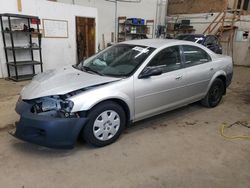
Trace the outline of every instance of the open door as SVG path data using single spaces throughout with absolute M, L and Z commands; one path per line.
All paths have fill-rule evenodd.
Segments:
M 81 62 L 82 60 L 91 56 L 94 54 L 95 54 L 95 43 L 96 45 L 95 36 L 95 29 L 96 25 L 95 22 L 95 18 L 77 17 L 76 18 L 76 29 L 77 55 L 78 56 L 77 60 L 78 62 L 77 63 Z

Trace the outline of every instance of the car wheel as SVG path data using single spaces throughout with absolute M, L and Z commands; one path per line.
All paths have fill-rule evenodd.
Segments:
M 107 102 L 103 102 L 96 106 L 91 110 L 90 111 L 88 116 L 89 120 L 85 127 L 83 132 L 83 136 L 86 142 L 90 144 L 98 147 L 102 147 L 110 144 L 116 141 L 119 137 L 125 127 L 126 120 L 125 113 L 122 107 L 116 103 L 114 102 L 109 101 Z
M 225 90 L 225 88 L 224 84 L 222 80 L 217 78 L 213 83 L 208 92 L 206 96 L 201 102 L 204 106 L 211 108 L 216 107 L 220 102 L 222 98 L 223 94 Z

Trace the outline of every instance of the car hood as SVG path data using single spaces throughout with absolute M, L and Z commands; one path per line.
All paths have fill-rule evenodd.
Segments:
M 24 87 L 20 94 L 22 99 L 28 100 L 47 96 L 58 95 L 63 95 L 68 93 L 74 91 L 88 87 L 107 83 L 115 81 L 122 79 L 120 78 L 106 77 L 81 71 L 69 66 L 54 70 L 50 70 L 46 72 L 37 75 L 33 79 L 28 85 Z

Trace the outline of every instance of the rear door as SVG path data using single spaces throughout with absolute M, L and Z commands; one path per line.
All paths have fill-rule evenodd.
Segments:
M 187 82 L 186 86 L 187 90 L 186 91 L 190 102 L 203 98 L 206 93 L 209 83 L 212 77 L 215 72 L 212 60 L 210 56 L 206 51 L 201 48 L 195 46 L 187 45 L 183 45 L 182 48 L 184 60 L 184 66 L 183 70 L 187 73 L 185 78 Z

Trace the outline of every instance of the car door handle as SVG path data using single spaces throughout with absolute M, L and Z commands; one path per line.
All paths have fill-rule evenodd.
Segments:
M 183 79 L 182 78 L 182 76 L 178 76 L 174 79 L 179 80 Z

